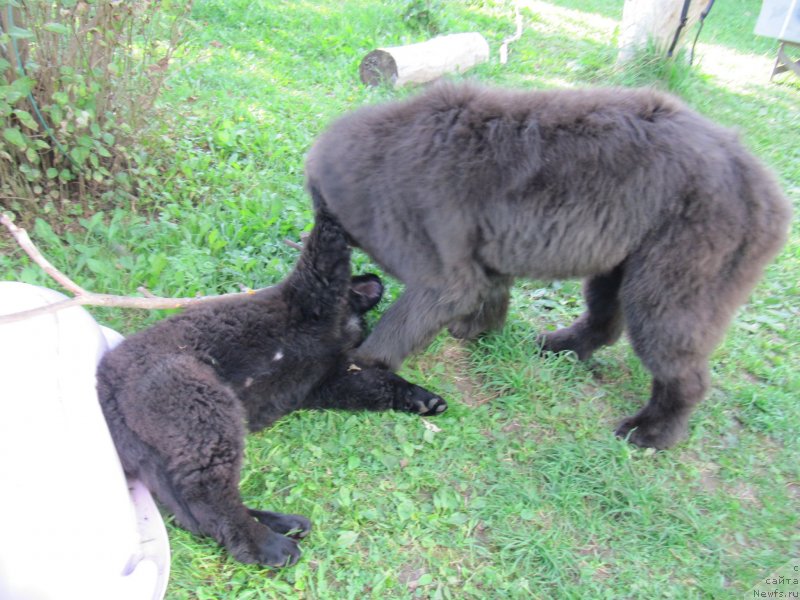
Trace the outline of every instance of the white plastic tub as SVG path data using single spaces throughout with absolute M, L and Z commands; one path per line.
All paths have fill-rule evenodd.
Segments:
M 163 598 L 169 574 L 169 548 L 164 524 L 147 489 L 137 480 L 126 480 L 97 400 L 94 373 L 102 354 L 122 339 L 118 333 L 98 325 L 86 310 L 76 307 L 0 326 L 0 597 L 4 600 L 146 600 Z M 15 282 L 0 282 L 0 314 L 9 314 L 65 299 L 64 295 L 48 289 Z

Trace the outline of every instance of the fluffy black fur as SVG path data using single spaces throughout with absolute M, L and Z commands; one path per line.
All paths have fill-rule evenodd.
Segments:
M 350 250 L 338 223 L 320 213 L 294 272 L 284 282 L 246 298 L 222 299 L 187 310 L 126 339 L 102 359 L 97 374 L 99 399 L 125 471 L 139 477 L 187 530 L 213 537 L 241 562 L 279 566 L 295 562 L 300 554 L 296 541 L 287 535 L 305 536 L 311 525 L 305 517 L 248 509 L 241 501 L 238 486 L 246 423 L 252 431 L 263 428 L 285 414 L 301 408 L 333 408 L 351 410 L 399 410 L 429 415 L 441 413 L 446 407 L 442 399 L 380 367 L 361 366 L 349 354 L 364 337 L 363 313 L 377 304 L 383 291 L 380 281 L 374 274 L 350 278 Z
M 652 90 L 608 89 L 545 91 L 514 91 L 445 83 L 404 101 L 363 108 L 338 120 L 314 143 L 307 160 L 307 185 L 317 207 L 324 206 L 336 216 L 352 239 L 389 273 L 406 283 L 404 294 L 387 311 L 357 353 L 361 358 L 396 368 L 409 353 L 424 347 L 443 326 L 459 337 L 471 338 L 504 324 L 513 278 L 522 276 L 540 279 L 585 278 L 586 311 L 572 326 L 540 337 L 542 347 L 549 351 L 573 351 L 583 360 L 601 346 L 616 342 L 625 326 L 637 354 L 653 376 L 651 400 L 638 414 L 622 422 L 617 432 L 639 445 L 664 449 L 681 438 L 693 406 L 703 398 L 709 386 L 708 358 L 733 316 L 786 239 L 791 209 L 769 172 L 728 132 L 688 109 L 675 98 Z

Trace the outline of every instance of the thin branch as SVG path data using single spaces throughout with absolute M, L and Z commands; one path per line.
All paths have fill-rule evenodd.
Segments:
M 137 291 L 147 298 L 152 298 L 156 297 L 153 293 L 143 286 L 139 286 L 138 288 L 137 286 Z
M 7 214 L 3 213 L 0 217 L 0 221 L 10 232 L 14 237 L 19 245 L 37 265 L 39 265 L 46 273 L 63 287 L 76 295 L 80 295 L 87 294 L 85 290 L 53 266 L 38 250 L 29 237 L 26 231 L 16 226 Z
M 288 239 L 284 239 L 283 242 L 286 245 L 297 250 L 301 250 L 302 252 L 303 245 Z
M 7 323 L 14 322 L 41 315 L 54 312 L 75 306 L 79 306 L 83 304 L 82 297 L 77 297 L 70 298 L 51 304 L 40 306 L 36 308 L 0 316 L 0 325 Z
M 227 298 L 247 297 L 267 288 L 227 294 L 195 297 L 169 298 L 155 296 L 143 287 L 138 289 L 145 297 L 137 297 L 100 294 L 85 290 L 56 268 L 44 257 L 30 239 L 25 230 L 17 227 L 7 214 L 0 214 L 0 223 L 8 229 L 21 247 L 35 263 L 41 267 L 48 275 L 66 289 L 75 294 L 74 297 L 59 302 L 20 312 L 0 316 L 0 324 L 17 321 L 39 315 L 56 311 L 75 306 L 97 306 L 142 309 L 148 310 L 163 309 L 177 309 Z
M 523 31 L 523 21 L 519 6 L 519 2 L 515 0 L 515 15 L 516 29 L 514 34 L 504 39 L 499 50 L 501 64 L 506 64 L 508 59 L 508 45 L 520 39 Z

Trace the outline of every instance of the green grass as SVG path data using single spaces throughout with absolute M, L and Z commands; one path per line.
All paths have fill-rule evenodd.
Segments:
M 298 566 L 278 571 L 237 564 L 211 541 L 200 539 L 168 523 L 173 556 L 168 599 L 269 598 L 671 598 L 740 597 L 791 557 L 800 557 L 800 375 L 798 319 L 800 315 L 800 237 L 796 218 L 791 239 L 735 322 L 713 359 L 713 390 L 693 416 L 689 438 L 672 450 L 657 453 L 636 449 L 612 436 L 614 423 L 638 409 L 648 393 L 649 377 L 626 341 L 598 352 L 590 362 L 535 356 L 534 332 L 567 324 L 582 311 L 578 282 L 521 282 L 516 288 L 506 329 L 470 346 L 441 335 L 425 353 L 408 361 L 402 374 L 448 398 L 450 410 L 429 423 L 405 414 L 298 413 L 249 438 L 241 493 L 254 506 L 307 515 L 315 523 Z M 281 242 L 311 228 L 312 212 L 303 188 L 302 164 L 307 148 L 328 121 L 348 109 L 408 93 L 362 87 L 357 76 L 358 61 L 374 47 L 421 41 L 425 35 L 403 24 L 405 3 L 345 0 L 320 2 L 195 0 L 194 30 L 176 61 L 146 148 L 151 181 L 139 203 L 57 226 L 60 235 L 41 222 L 31 233 L 51 260 L 87 288 L 110 293 L 132 293 L 141 284 L 164 296 L 223 292 L 275 283 L 289 272 L 298 253 Z M 511 2 L 434 2 L 436 25 L 444 32 L 480 30 L 490 42 L 493 59 L 468 76 L 513 86 L 654 85 L 671 89 L 704 114 L 740 131 L 745 144 L 775 169 L 794 205 L 800 207 L 800 80 L 784 74 L 767 83 L 777 43 L 751 34 L 760 3 L 754 0 L 717 2 L 700 39 L 696 68 L 658 61 L 646 53 L 624 72 L 612 68 L 622 0 L 523 2 L 526 28 L 505 66 L 497 63 L 498 44 L 514 30 Z M 0 272 L 4 277 L 49 284 L 7 241 L 1 241 Z M 100 320 L 127 333 L 164 315 L 107 309 L 92 311 Z M 375 269 L 364 255 L 355 255 L 355 271 Z M 401 287 L 390 281 L 385 308 Z

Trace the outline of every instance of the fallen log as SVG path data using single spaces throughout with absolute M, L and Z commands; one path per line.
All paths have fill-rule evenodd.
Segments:
M 489 45 L 481 33 L 469 32 L 436 37 L 425 42 L 395 47 L 379 48 L 370 52 L 362 59 L 359 69 L 361 81 L 367 85 L 374 86 L 386 83 L 398 87 L 429 82 L 447 73 L 467 71 L 476 65 L 487 61 L 489 57 Z

